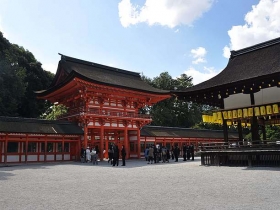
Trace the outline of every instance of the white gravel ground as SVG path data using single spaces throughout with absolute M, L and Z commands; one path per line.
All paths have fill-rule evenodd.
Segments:
M 246 209 L 250 210 L 255 209 L 280 209 L 280 168 L 215 167 L 200 166 L 200 160 L 184 162 L 180 159 L 178 163 L 173 162 L 148 165 L 144 160 L 128 160 L 126 166 L 113 167 L 106 162 L 100 162 L 97 167 L 90 164 L 74 163 L 22 165 L 9 167 L 0 167 L 0 209 L 22 210 L 61 209 L 69 210 L 74 209 L 104 209 L 125 210 L 138 209 L 142 210 L 159 209 L 209 209 L 213 210 L 226 209 Z

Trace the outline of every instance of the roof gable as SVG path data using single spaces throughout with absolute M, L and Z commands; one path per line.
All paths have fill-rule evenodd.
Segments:
M 231 88 L 236 88 L 237 85 L 249 88 L 257 81 L 261 79 L 265 80 L 273 78 L 280 75 L 280 38 L 278 38 L 265 42 L 246 48 L 236 51 L 231 51 L 231 56 L 227 65 L 224 70 L 214 77 L 206 81 L 189 88 L 183 91 L 171 91 L 175 94 L 179 96 L 188 96 L 205 94 L 206 91 L 212 92 L 217 91 L 223 92 Z M 214 98 L 215 99 L 208 98 L 205 102 L 212 100 L 218 101 L 218 97 Z M 243 91 L 240 89 L 233 92 L 233 93 L 237 93 Z M 255 88 L 251 91 L 257 92 L 260 90 Z M 278 85 L 277 84 L 276 80 L 274 85 Z M 256 85 L 257 88 L 260 85 Z M 244 91 L 246 92 L 246 88 Z

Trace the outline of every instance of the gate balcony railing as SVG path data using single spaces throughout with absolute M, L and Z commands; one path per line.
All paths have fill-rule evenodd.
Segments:
M 124 118 L 122 119 L 129 118 L 136 118 L 147 119 L 151 119 L 151 115 L 144 114 L 140 114 L 133 112 L 115 111 L 107 110 L 91 109 L 85 110 L 82 108 L 75 108 L 77 109 L 72 109 L 68 111 L 68 113 L 58 116 L 58 119 L 69 118 L 67 117 L 84 116 L 96 116 L 112 118 Z

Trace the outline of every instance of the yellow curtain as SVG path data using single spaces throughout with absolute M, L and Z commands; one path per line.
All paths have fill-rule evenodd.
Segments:
M 232 119 L 232 111 L 228 111 L 228 119 Z
M 217 112 L 217 118 L 218 120 L 222 120 L 222 113 L 221 112 Z
M 272 114 L 272 110 L 271 105 L 267 105 L 266 108 L 266 113 L 268 114 Z
M 243 117 L 246 118 L 248 117 L 248 110 L 247 109 L 243 109 Z
M 253 116 L 253 108 L 248 108 L 248 116 L 251 117 Z
M 233 118 L 237 118 L 238 117 L 237 110 L 233 110 L 232 112 L 232 116 Z
M 217 113 L 213 113 L 213 123 L 217 123 Z
M 266 110 L 265 106 L 261 106 L 260 109 L 261 116 L 262 115 L 266 115 Z
M 228 119 L 228 115 L 227 111 L 223 111 L 223 117 L 224 119 Z
M 278 104 L 273 104 L 273 112 L 274 114 L 278 114 L 279 112 Z
M 242 116 L 242 109 L 238 109 L 237 112 L 238 112 L 237 115 L 238 113 L 238 118 L 242 118 L 243 114 Z
M 254 107 L 254 110 L 255 116 L 260 116 L 260 111 L 259 107 Z

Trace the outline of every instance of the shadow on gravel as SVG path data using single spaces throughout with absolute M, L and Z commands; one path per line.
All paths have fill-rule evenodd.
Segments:
M 266 166 L 262 167 L 264 166 L 261 167 L 257 166 L 259 167 L 255 166 L 257 167 L 247 167 L 242 170 L 248 170 L 255 171 L 259 170 L 257 171 L 275 171 L 279 172 L 280 170 L 280 166 L 274 167 L 264 167 Z
M 169 162 L 163 163 L 162 162 L 158 163 L 148 164 L 148 162 L 143 159 L 135 159 L 133 160 L 126 160 L 126 165 L 124 166 L 120 166 L 122 165 L 122 161 L 120 159 L 119 164 L 119 166 L 113 166 L 105 160 L 103 161 L 98 161 L 98 165 L 94 165 L 91 163 L 86 163 L 74 162 L 75 165 L 78 165 L 86 167 L 104 167 L 109 168 L 107 167 L 116 168 L 128 168 L 145 167 L 151 167 L 169 165 L 173 165 L 188 164 L 198 162 L 200 162 L 200 158 L 198 161 L 198 159 L 193 161 L 187 160 L 189 161 L 183 161 L 182 159 L 177 162 L 173 161 L 175 160 L 170 160 Z
M 8 177 L 14 176 L 14 174 L 4 171 L 0 171 L 0 181 L 8 180 L 10 178 Z

